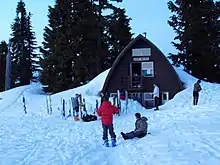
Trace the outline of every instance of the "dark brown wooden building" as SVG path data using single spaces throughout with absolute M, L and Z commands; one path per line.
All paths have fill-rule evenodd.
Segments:
M 167 100 L 172 99 L 174 95 L 182 89 L 182 84 L 176 72 L 172 66 L 162 52 L 151 42 L 142 35 L 138 35 L 137 37 L 130 42 L 120 54 L 112 66 L 108 74 L 103 87 L 103 92 L 107 93 L 111 96 L 116 95 L 117 91 L 122 89 L 127 90 L 130 98 L 138 100 L 141 103 L 150 107 L 153 105 L 153 97 L 151 93 L 153 92 L 153 85 L 154 83 L 158 85 L 160 89 L 160 96 L 161 104 L 164 104 Z

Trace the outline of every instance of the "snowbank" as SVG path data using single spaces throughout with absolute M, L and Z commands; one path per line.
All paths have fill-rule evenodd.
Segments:
M 16 88 L 0 94 L 3 98 L 0 102 L 0 159 L 1 165 L 9 165 L 13 164 L 20 165 L 51 165 L 49 164 L 58 165 L 70 164 L 77 165 L 89 165 L 100 164 L 105 165 L 109 164 L 114 165 L 132 165 L 136 164 L 151 165 L 207 165 L 211 164 L 216 165 L 220 165 L 220 146 L 219 135 L 220 113 L 219 109 L 220 105 L 220 85 L 202 82 L 202 89 L 198 106 L 192 106 L 192 86 L 196 79 L 190 76 L 181 70 L 177 69 L 180 78 L 187 84 L 187 88 L 179 93 L 171 100 L 164 105 L 160 107 L 161 111 L 146 110 L 138 103 L 129 99 L 127 111 L 125 108 L 125 102 L 122 100 L 122 115 L 118 116 L 114 116 L 114 128 L 117 138 L 117 146 L 114 148 L 107 148 L 103 147 L 102 134 L 102 128 L 99 117 L 97 121 L 86 123 L 80 121 L 74 122 L 72 118 L 63 119 L 60 114 L 61 98 L 67 99 L 67 112 L 68 110 L 68 99 L 76 93 L 82 93 L 86 100 L 88 110 L 92 112 L 95 104 L 95 100 L 100 98 L 95 95 L 100 91 L 109 70 L 103 73 L 86 85 L 70 90 L 56 94 L 52 96 L 52 105 L 53 111 L 52 115 L 47 115 L 46 102 L 46 95 L 42 93 L 40 84 L 32 84 L 27 86 Z M 149 129 L 150 135 L 141 139 L 134 139 L 125 141 L 120 137 L 120 132 L 127 132 L 134 129 L 135 121 L 134 113 L 141 112 L 142 115 L 148 118 Z M 28 114 L 24 115 L 22 99 L 23 94 L 26 99 L 26 106 Z
M 21 97 L 22 97 L 23 94 L 25 90 L 26 90 L 31 86 L 27 85 L 29 86 L 24 86 L 15 88 L 4 92 L 0 92 L 0 98 L 3 98 L 0 101 L 0 111 L 6 110 L 8 108 L 12 105 Z

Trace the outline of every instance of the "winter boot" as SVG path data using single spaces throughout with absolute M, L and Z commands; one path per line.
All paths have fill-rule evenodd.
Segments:
M 112 137 L 111 142 L 112 147 L 115 147 L 116 145 L 116 140 L 117 139 L 113 138 Z
M 122 131 L 121 134 L 124 140 L 127 140 L 127 137 L 126 136 Z
M 104 146 L 109 147 L 109 143 L 107 139 L 105 140 L 104 141 Z
M 159 109 L 157 106 L 154 110 L 154 111 L 158 111 Z

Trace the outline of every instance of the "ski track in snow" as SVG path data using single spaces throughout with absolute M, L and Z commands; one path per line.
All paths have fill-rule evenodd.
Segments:
M 219 137 L 220 133 L 218 127 L 220 123 L 220 117 L 219 108 L 220 96 L 215 94 L 220 88 L 214 87 L 207 85 L 202 92 L 200 98 L 198 106 L 192 106 L 191 88 L 184 91 L 173 100 L 161 107 L 160 111 L 155 112 L 152 110 L 138 110 L 135 102 L 129 103 L 129 113 L 120 116 L 115 116 L 114 126 L 117 137 L 117 146 L 113 148 L 111 147 L 107 148 L 103 146 L 102 135 L 102 129 L 100 119 L 94 122 L 84 123 L 80 121 L 74 122 L 71 117 L 65 120 L 60 117 L 60 113 L 57 109 L 61 98 L 52 96 L 53 111 L 52 115 L 46 115 L 46 101 L 45 96 L 34 93 L 36 87 L 25 88 L 21 93 L 13 97 L 12 101 L 8 101 L 8 104 L 5 103 L 0 114 L 0 123 L 1 127 L 0 132 L 0 165 L 49 165 L 53 164 L 58 165 L 94 165 L 98 164 L 107 165 L 178 165 L 220 165 L 220 141 Z M 149 127 L 149 131 L 151 134 L 141 139 L 135 139 L 124 141 L 120 136 L 120 131 L 127 132 L 133 130 L 135 121 L 134 114 L 136 110 L 141 112 L 144 116 L 148 117 Z M 24 115 L 22 102 L 19 100 L 24 93 L 26 98 L 28 115 Z

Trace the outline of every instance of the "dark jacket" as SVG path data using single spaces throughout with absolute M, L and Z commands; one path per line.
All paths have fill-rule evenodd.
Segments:
M 113 114 L 118 114 L 119 112 L 118 108 L 111 104 L 112 103 L 108 101 L 104 101 L 98 109 L 97 114 L 98 112 L 99 117 L 100 115 L 101 117 L 102 124 L 107 125 L 111 125 L 113 122 Z
M 200 92 L 202 89 L 199 83 L 198 82 L 194 84 L 194 90 L 192 91 L 196 92 Z
M 148 127 L 147 119 L 148 120 L 146 117 L 141 117 L 141 118 L 136 120 L 135 124 L 135 128 L 134 132 L 142 132 L 147 133 Z
M 79 106 L 79 96 L 75 96 L 74 99 L 74 106 L 77 107 Z

